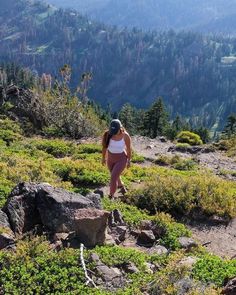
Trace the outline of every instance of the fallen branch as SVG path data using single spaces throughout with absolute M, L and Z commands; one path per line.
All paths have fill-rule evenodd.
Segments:
M 90 283 L 94 286 L 93 287 L 97 288 L 96 284 L 94 282 L 88 275 L 84 259 L 83 254 L 84 246 L 81 242 L 80 247 L 80 258 L 82 267 L 84 271 L 85 276 L 87 280 L 86 283 L 86 285 L 89 285 Z

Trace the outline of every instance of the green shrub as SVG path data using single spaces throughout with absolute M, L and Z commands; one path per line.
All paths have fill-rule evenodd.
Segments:
M 129 203 L 138 206 L 138 208 L 145 209 L 152 213 L 164 211 L 170 213 L 175 216 L 182 215 L 189 215 L 196 210 L 204 214 L 209 215 L 217 214 L 217 215 L 225 217 L 234 217 L 236 213 L 236 185 L 232 182 L 224 180 L 216 176 L 209 174 L 203 174 L 192 176 L 170 175 L 160 176 L 155 178 L 151 181 L 147 182 L 144 186 L 138 189 L 131 190 L 127 197 Z
M 76 145 L 71 142 L 67 142 L 63 140 L 55 139 L 51 140 L 41 139 L 37 139 L 37 140 L 33 142 L 37 149 L 42 150 L 54 156 L 59 158 L 68 156 L 73 154 L 76 150 Z
M 36 238 L 29 242 L 19 242 L 16 252 L 0 252 L 0 289 L 2 293 L 7 295 L 14 294 L 86 294 L 107 294 L 105 292 L 87 287 L 85 283 L 86 279 L 83 270 L 80 265 L 79 260 L 79 250 L 67 249 L 57 252 L 51 251 L 48 243 Z
M 145 158 L 142 156 L 134 152 L 132 152 L 132 163 L 144 163 L 145 162 Z
M 217 256 L 209 254 L 205 254 L 200 258 L 194 266 L 193 271 L 193 276 L 194 278 L 206 283 L 213 283 L 217 285 L 218 286 L 223 286 L 224 280 L 230 278 L 232 278 L 236 276 L 236 260 L 224 260 Z
M 172 165 L 172 166 L 174 169 L 188 171 L 196 169 L 197 163 L 192 159 L 180 159 L 180 160 Z
M 199 135 L 189 131 L 181 131 L 177 136 L 177 138 L 176 136 L 178 142 L 182 143 L 186 143 L 192 145 L 202 145 L 203 143 Z

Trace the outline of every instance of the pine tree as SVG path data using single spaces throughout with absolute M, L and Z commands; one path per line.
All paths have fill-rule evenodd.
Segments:
M 229 138 L 233 136 L 234 135 L 236 135 L 236 115 L 234 114 L 232 114 L 228 116 L 226 126 L 224 127 L 223 134 L 227 136 Z
M 165 108 L 163 101 L 161 97 L 158 97 L 154 102 L 148 111 L 146 111 L 144 115 L 143 130 L 144 135 L 146 135 L 152 138 L 156 138 L 159 135 L 165 135 L 165 132 L 168 126 L 168 115 Z

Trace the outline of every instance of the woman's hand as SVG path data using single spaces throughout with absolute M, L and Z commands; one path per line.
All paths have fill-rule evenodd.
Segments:
M 105 166 L 106 164 L 106 159 L 102 159 L 102 165 Z

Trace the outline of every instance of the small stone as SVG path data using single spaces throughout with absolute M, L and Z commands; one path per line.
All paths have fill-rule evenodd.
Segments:
M 150 145 L 152 144 L 148 145 L 147 144 L 146 149 L 153 149 L 154 147 L 154 145 Z
M 135 237 L 136 237 L 136 238 L 140 235 L 141 231 L 136 229 L 134 229 L 130 231 L 130 234 Z
M 111 281 L 116 278 L 121 276 L 122 275 L 120 271 L 119 271 L 115 268 L 110 268 L 104 264 L 100 265 L 99 264 L 96 268 L 97 271 L 100 276 L 106 281 Z
M 186 237 L 180 237 L 178 240 L 180 244 L 181 248 L 188 250 L 189 250 L 194 247 L 197 247 L 198 245 L 193 239 Z
M 129 274 L 135 273 L 139 273 L 139 271 L 137 267 L 136 267 L 134 263 L 131 262 L 126 264 L 123 266 L 123 268 L 126 273 L 131 273 Z
M 197 261 L 197 258 L 196 257 L 192 257 L 191 256 L 187 257 L 184 257 L 184 258 L 180 260 L 179 265 L 180 266 L 188 268 L 190 268 L 190 270 Z
M 179 295 L 184 295 L 190 291 L 191 291 L 191 289 L 195 287 L 195 288 L 198 286 L 195 286 L 194 282 L 191 278 L 187 277 L 184 278 L 180 280 L 176 283 L 175 282 L 175 286 L 178 291 L 177 291 Z
M 101 202 L 101 198 L 100 194 L 96 194 L 91 192 L 87 194 L 86 197 L 87 198 L 93 202 L 95 208 L 101 210 L 102 208 Z
M 157 245 L 157 246 L 151 248 L 150 251 L 151 254 L 164 255 L 168 254 L 168 249 L 165 247 L 161 245 Z
M 96 189 L 95 191 L 94 189 L 94 193 L 100 195 L 101 198 L 104 198 L 104 191 L 100 189 Z
M 93 262 L 97 265 L 98 265 L 102 264 L 99 257 L 96 253 L 92 253 L 90 256 L 91 263 L 92 262 Z
M 115 229 L 115 231 L 117 234 L 120 241 L 124 241 L 126 237 L 127 229 L 127 227 L 125 226 L 117 226 Z
M 152 230 L 142 230 L 138 238 L 138 244 L 145 245 L 143 246 L 148 245 L 149 247 L 150 243 L 152 245 L 155 241 L 156 239 L 154 235 Z
M 152 222 L 149 220 L 142 220 L 140 224 L 140 229 L 143 230 L 151 230 L 152 228 Z
M 106 234 L 105 246 L 106 245 L 116 245 L 116 243 L 112 236 L 110 234 Z
M 160 136 L 159 139 L 161 142 L 167 142 L 167 140 L 164 136 Z
M 113 227 L 118 225 L 122 226 L 126 224 L 125 223 L 123 217 L 121 213 L 118 209 L 116 209 L 112 211 L 109 216 L 108 223 L 110 227 Z

